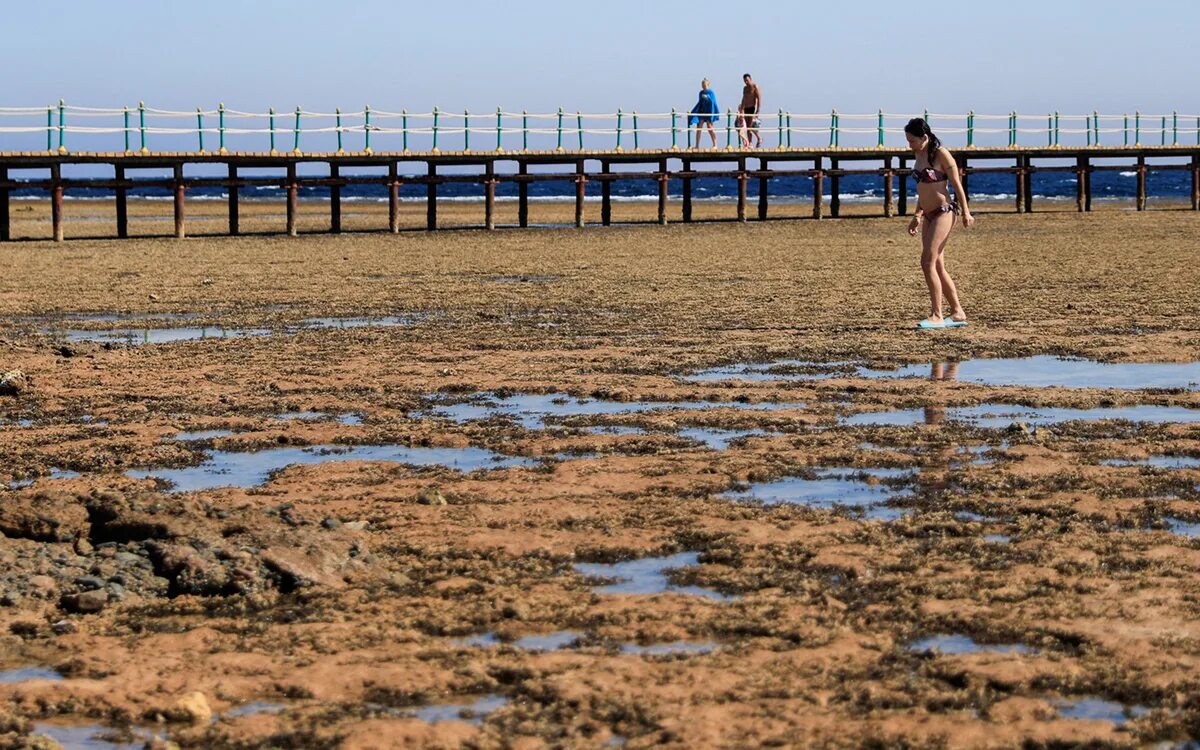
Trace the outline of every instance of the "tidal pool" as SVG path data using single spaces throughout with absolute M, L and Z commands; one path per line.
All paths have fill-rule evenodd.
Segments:
M 1032 407 L 1017 405 L 986 403 L 969 407 L 934 407 L 876 412 L 862 412 L 841 417 L 841 423 L 848 426 L 911 426 L 925 424 L 935 425 L 950 422 L 960 422 L 991 429 L 1003 429 L 1018 421 L 1033 426 L 1054 424 L 1075 421 L 1121 420 L 1132 422 L 1165 423 L 1200 423 L 1200 410 L 1182 407 L 1145 405 L 1118 407 L 1101 407 L 1085 409 L 1054 407 Z
M 434 704 L 416 708 L 410 713 L 418 719 L 430 723 L 436 723 L 448 721 L 462 721 L 476 725 L 481 724 L 486 716 L 509 703 L 509 699 L 504 696 L 494 694 L 481 697 L 472 702 L 466 703 Z
M 1037 650 L 1021 644 L 982 644 L 965 635 L 959 634 L 944 634 L 922 638 L 911 643 L 907 646 L 908 650 L 915 652 L 933 651 L 946 655 L 956 655 L 988 652 L 1003 653 L 1032 654 Z
M 340 318 L 332 317 L 304 319 L 300 324 L 275 329 L 260 327 L 229 327 L 221 325 L 166 327 L 157 328 L 141 325 L 112 330 L 68 329 L 46 328 L 45 333 L 71 341 L 87 341 L 103 343 L 122 343 L 132 345 L 148 345 L 212 339 L 235 339 L 275 335 L 294 335 L 302 331 L 328 329 L 348 329 L 368 327 L 393 327 L 413 324 L 416 319 L 411 317 L 386 316 L 377 318 L 355 317 Z M 139 318 L 115 317 L 112 322 L 135 321 Z
M 618 579 L 617 583 L 595 585 L 592 590 L 601 594 L 641 594 L 676 593 L 703 597 L 723 602 L 732 598 L 710 589 L 697 586 L 677 585 L 671 583 L 667 574 L 668 570 L 691 566 L 699 564 L 699 554 L 695 552 L 683 552 L 668 556 L 653 558 L 643 558 L 611 564 L 593 563 L 574 563 L 574 569 L 581 575 L 594 578 Z
M 913 470 L 905 468 L 875 469 L 817 468 L 814 478 L 788 477 L 754 484 L 744 490 L 727 493 L 724 497 L 736 500 L 755 500 L 768 505 L 781 504 L 795 504 L 813 508 L 828 509 L 843 506 L 864 509 L 866 517 L 875 520 L 894 520 L 902 514 L 899 510 L 881 505 L 890 496 L 900 494 L 900 491 L 882 481 L 873 483 L 867 480 L 897 480 L 914 476 Z
M 1108 722 L 1120 727 L 1132 719 L 1140 717 L 1149 713 L 1149 708 L 1139 705 L 1127 705 L 1116 702 L 1094 697 L 1087 697 L 1055 702 L 1061 717 L 1069 719 L 1077 719 L 1098 720 Z
M 0 670 L 0 684 L 14 684 L 37 680 L 61 681 L 63 677 L 58 671 L 41 667 L 24 667 L 5 670 Z

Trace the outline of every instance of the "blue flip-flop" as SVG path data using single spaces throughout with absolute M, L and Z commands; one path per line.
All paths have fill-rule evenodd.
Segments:
M 952 319 L 944 319 L 944 327 L 948 328 L 959 327 L 964 327 L 968 325 L 969 321 L 956 321 Z
M 935 330 L 947 327 L 946 320 L 939 324 L 931 323 L 928 318 L 917 323 L 915 327 L 922 330 Z

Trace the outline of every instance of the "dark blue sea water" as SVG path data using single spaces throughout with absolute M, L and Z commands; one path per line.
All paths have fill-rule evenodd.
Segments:
M 1093 199 L 1134 199 L 1136 190 L 1136 174 L 1131 171 L 1102 171 L 1092 175 Z M 970 196 L 974 200 L 1005 200 L 1015 198 L 1015 179 L 1012 175 L 979 173 L 969 177 Z M 874 176 L 853 175 L 840 178 L 839 194 L 843 203 L 882 201 L 884 193 L 883 178 Z M 1185 199 L 1191 195 L 1190 174 L 1185 170 L 1149 172 L 1147 186 L 1149 196 Z M 1075 175 L 1063 172 L 1047 172 L 1033 175 L 1033 192 L 1036 199 L 1075 199 L 1077 187 Z M 770 180 L 769 192 L 773 200 L 811 201 L 813 193 L 813 179 L 804 177 L 777 177 Z M 696 201 L 737 199 L 737 183 L 733 178 L 697 178 L 693 183 L 693 197 Z M 657 199 L 657 184 L 651 180 L 630 180 L 613 183 L 613 201 L 652 201 Z M 550 182 L 541 181 L 530 183 L 531 200 L 573 202 L 576 189 L 570 179 Z M 438 199 L 452 201 L 483 201 L 484 186 L 459 183 L 439 184 Z M 385 202 L 388 198 L 384 185 L 349 185 L 342 188 L 343 201 Z M 239 192 L 242 199 L 283 199 L 287 194 L 281 186 L 244 186 Z M 193 187 L 188 190 L 188 200 L 221 200 L 228 196 L 224 187 Z M 74 187 L 67 190 L 67 198 L 84 199 L 112 198 L 112 190 L 87 187 Z M 167 200 L 172 196 L 166 188 L 139 187 L 128 191 L 131 197 Z M 419 201 L 426 199 L 426 186 L 408 183 L 400 188 L 401 201 Z M 301 199 L 326 199 L 330 195 L 327 187 L 303 187 L 300 192 Z M 497 196 L 502 199 L 516 199 L 517 184 L 503 181 L 496 187 Z M 23 187 L 13 191 L 13 197 L 45 198 L 47 192 L 41 188 Z M 600 182 L 592 180 L 586 187 L 587 198 L 600 199 Z M 681 181 L 671 180 L 669 196 L 677 201 L 681 196 Z M 758 179 L 750 179 L 749 196 L 758 195 Z M 829 196 L 830 182 L 827 178 L 824 184 L 825 195 Z M 915 192 L 910 178 L 908 188 L 910 196 Z M 900 190 L 897 177 L 893 189 Z

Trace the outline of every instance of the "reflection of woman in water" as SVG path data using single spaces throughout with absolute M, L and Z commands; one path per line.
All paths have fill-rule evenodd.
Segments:
M 715 132 L 714 123 L 719 118 L 719 110 L 715 93 L 710 89 L 708 79 L 703 79 L 701 85 L 701 89 L 697 103 L 692 110 L 689 120 L 689 129 L 694 125 L 696 129 L 692 148 L 699 148 L 702 129 L 706 126 L 712 141 L 713 148 L 717 148 L 717 137 Z
M 944 364 L 939 361 L 931 364 L 930 381 L 956 381 L 959 366 L 959 362 L 949 362 Z M 943 423 L 946 417 L 946 408 L 940 404 L 927 404 L 924 408 L 924 423 L 928 425 L 935 425 Z
M 914 154 L 915 167 L 912 174 L 917 183 L 918 208 L 908 228 L 911 237 L 921 232 L 923 250 L 921 262 L 930 297 L 930 315 L 917 324 L 917 328 L 928 329 L 967 325 L 967 317 L 959 300 L 956 286 L 945 267 L 944 251 L 960 210 L 966 229 L 976 222 L 970 212 L 956 163 L 949 151 L 945 148 L 924 119 L 914 118 L 905 126 L 905 135 Z M 943 294 L 951 307 L 951 318 L 947 322 L 942 313 Z M 950 196 L 949 187 L 954 189 L 954 198 Z

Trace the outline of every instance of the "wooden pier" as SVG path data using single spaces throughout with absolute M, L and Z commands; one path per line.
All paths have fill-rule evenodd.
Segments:
M 575 226 L 586 225 L 585 190 L 587 182 L 599 181 L 601 193 L 599 224 L 613 223 L 612 184 L 624 180 L 650 180 L 657 183 L 658 223 L 668 224 L 668 187 L 673 180 L 682 186 L 682 222 L 693 222 L 693 184 L 696 179 L 725 178 L 737 180 L 736 212 L 729 218 L 748 222 L 748 183 L 758 180 L 757 221 L 769 220 L 771 179 L 786 176 L 810 177 L 814 183 L 811 214 L 814 219 L 840 216 L 840 178 L 849 175 L 872 175 L 882 180 L 882 216 L 907 215 L 910 198 L 909 173 L 913 156 L 908 149 L 781 149 L 752 150 L 679 150 L 405 153 L 150 153 L 0 153 L 0 241 L 11 240 L 10 199 L 13 189 L 43 189 L 51 200 L 52 239 L 64 240 L 64 195 L 81 188 L 107 189 L 115 193 L 117 238 L 128 237 L 128 191 L 136 187 L 166 188 L 173 196 L 175 237 L 185 238 L 187 190 L 200 186 L 225 188 L 228 192 L 228 234 L 239 234 L 239 189 L 274 185 L 286 191 L 286 233 L 296 235 L 300 188 L 320 186 L 330 188 L 330 233 L 341 232 L 342 188 L 359 183 L 386 187 L 389 212 L 387 231 L 399 232 L 399 188 L 404 184 L 426 186 L 426 229 L 438 229 L 438 185 L 453 183 L 479 184 L 483 189 L 482 228 L 495 229 L 496 186 L 507 181 L 517 185 L 519 227 L 529 226 L 529 185 L 541 181 L 569 181 L 575 183 Z M 1013 179 L 1013 208 L 1017 213 L 1034 211 L 1033 174 L 1042 172 L 1072 172 L 1077 176 L 1076 210 L 1092 211 L 1091 175 L 1098 171 L 1133 171 L 1137 173 L 1136 210 L 1147 209 L 1146 175 L 1151 171 L 1184 170 L 1191 172 L 1191 209 L 1200 211 L 1200 146 L 960 148 L 954 151 L 969 196 L 969 179 L 973 174 L 1006 173 Z M 114 178 L 77 180 L 62 177 L 66 165 L 98 165 L 112 167 Z M 224 177 L 186 177 L 187 165 L 223 165 Z M 45 170 L 46 178 L 18 182 L 12 180 L 12 170 Z M 326 164 L 328 176 L 299 176 L 299 164 Z M 244 177 L 239 169 L 279 169 L 279 177 Z M 170 170 L 171 177 L 133 178 L 130 170 Z M 346 172 L 363 168 L 385 168 L 386 175 L 355 175 Z M 443 173 L 442 168 L 478 168 L 476 173 Z M 827 180 L 832 194 L 827 207 L 824 195 Z M 1168 158 L 1178 163 L 1150 163 L 1146 160 Z M 614 171 L 613 167 L 639 167 L 640 171 Z M 1074 162 L 1066 165 L 1044 164 L 1050 160 Z M 554 169 L 533 173 L 530 167 Z

